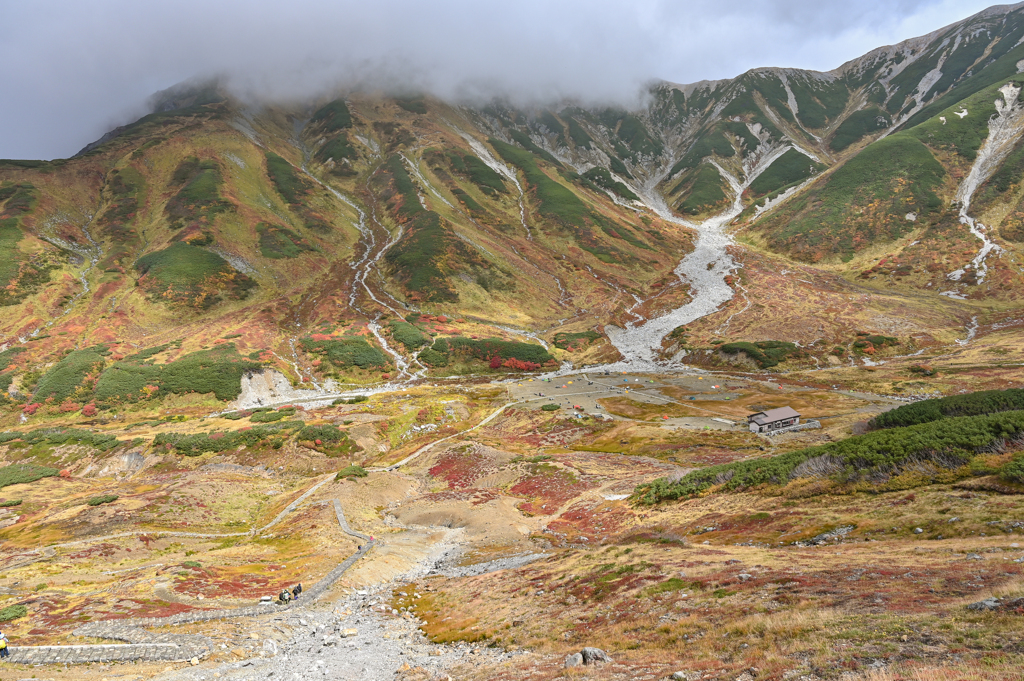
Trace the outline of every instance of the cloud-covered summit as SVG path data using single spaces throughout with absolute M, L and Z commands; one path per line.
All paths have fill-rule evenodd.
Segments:
M 686 0 L 574 0 L 504 3 L 452 0 L 428 3 L 405 0 L 304 0 L 143 3 L 114 0 L 99 3 L 45 2 L 7 4 L 0 27 L 0 77 L 0 158 L 52 158 L 70 155 L 108 129 L 145 113 L 145 102 L 152 93 L 191 78 L 221 77 L 242 97 L 272 100 L 307 98 L 339 87 L 362 85 L 423 90 L 447 98 L 476 98 L 503 95 L 521 101 L 545 101 L 568 96 L 591 102 L 630 102 L 652 78 L 681 82 L 731 77 L 757 66 L 787 66 L 828 70 L 873 48 L 928 32 L 978 11 L 986 4 L 972 0 L 864 0 L 855 4 L 830 0 Z

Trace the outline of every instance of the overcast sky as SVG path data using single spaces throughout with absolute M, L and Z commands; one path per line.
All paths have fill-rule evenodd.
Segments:
M 50 158 L 70 156 L 111 128 L 146 113 L 145 103 L 150 94 L 192 77 L 225 74 L 236 90 L 267 98 L 309 97 L 354 81 L 404 84 L 448 97 L 500 93 L 533 101 L 562 96 L 582 96 L 591 101 L 627 101 L 643 83 L 655 77 L 681 83 L 732 77 L 757 66 L 783 66 L 829 70 L 876 47 L 924 34 L 977 12 L 992 3 L 981 0 L 521 0 L 514 2 L 486 0 L 179 0 L 156 2 L 141 0 L 0 0 L 0 158 Z

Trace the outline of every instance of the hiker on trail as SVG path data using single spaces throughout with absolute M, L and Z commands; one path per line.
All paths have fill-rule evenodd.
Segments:
M 296 601 L 299 597 L 299 596 L 303 590 L 301 583 L 298 583 L 292 591 L 293 597 Z
M 7 658 L 10 654 L 8 637 L 2 632 L 0 632 L 0 659 Z
M 279 601 L 283 604 L 288 604 L 292 598 L 292 594 L 285 588 L 279 595 Z

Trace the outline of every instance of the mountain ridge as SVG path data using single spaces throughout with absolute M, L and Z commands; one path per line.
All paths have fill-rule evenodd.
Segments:
M 950 202 L 988 135 L 988 124 L 1024 56 L 1024 4 L 994 8 L 919 37 L 874 50 L 827 73 L 778 68 L 753 69 L 731 80 L 653 86 L 646 108 L 517 107 L 506 101 L 473 108 L 420 95 L 356 92 L 299 104 L 255 106 L 238 101 L 212 80 L 176 86 L 153 96 L 153 112 L 99 140 L 71 159 L 49 162 L 0 161 L 0 193 L 8 266 L 0 324 L 5 346 L 34 344 L 30 362 L 43 362 L 85 342 L 154 347 L 186 336 L 184 351 L 200 351 L 221 336 L 244 331 L 236 344 L 303 385 L 324 385 L 327 380 L 367 383 L 485 369 L 472 351 L 456 362 L 451 353 L 401 341 L 406 317 L 421 315 L 469 319 L 461 329 L 441 322 L 440 339 L 462 336 L 553 346 L 555 334 L 597 334 L 576 354 L 555 348 L 551 357 L 578 365 L 614 361 L 644 364 L 729 361 L 713 350 L 725 340 L 794 342 L 815 348 L 802 361 L 823 362 L 862 329 L 888 337 L 895 331 L 887 309 L 902 309 L 904 350 L 951 343 L 983 309 L 990 325 L 1015 314 L 1021 283 L 1016 236 L 1019 132 L 978 189 L 988 228 L 970 229 Z M 313 352 L 313 337 L 330 336 L 347 349 L 336 357 L 381 355 L 383 364 L 326 363 Z M 778 274 L 804 268 L 817 298 L 811 305 Z M 977 235 L 991 232 L 993 246 L 978 258 Z M 844 309 L 849 295 L 864 301 L 843 315 L 823 312 Z M 31 396 L 24 390 L 12 394 L 12 405 Z

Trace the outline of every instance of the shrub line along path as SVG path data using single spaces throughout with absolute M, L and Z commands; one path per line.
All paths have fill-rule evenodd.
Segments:
M 77 664 L 93 662 L 136 661 L 185 661 L 206 656 L 212 651 L 213 642 L 205 636 L 167 633 L 152 633 L 143 628 L 183 624 L 239 617 L 250 617 L 285 612 L 297 604 L 293 603 L 284 606 L 269 604 L 227 609 L 185 612 L 167 617 L 131 618 L 101 621 L 87 624 L 75 630 L 74 635 L 124 641 L 123 644 L 26 646 L 12 646 L 8 662 L 26 664 Z M 333 505 L 340 528 L 344 533 L 364 542 L 359 549 L 304 592 L 303 604 L 317 600 L 332 587 L 343 574 L 373 547 L 375 539 L 352 529 L 348 524 L 339 500 L 335 498 Z M 207 535 L 195 533 L 158 533 L 176 536 L 217 537 L 251 535 L 265 531 L 282 520 L 312 494 L 332 478 L 327 476 L 290 504 L 270 523 L 256 530 L 228 535 Z M 96 539 L 55 545 L 47 548 L 75 545 Z M 113 537 L 152 533 L 122 533 Z

